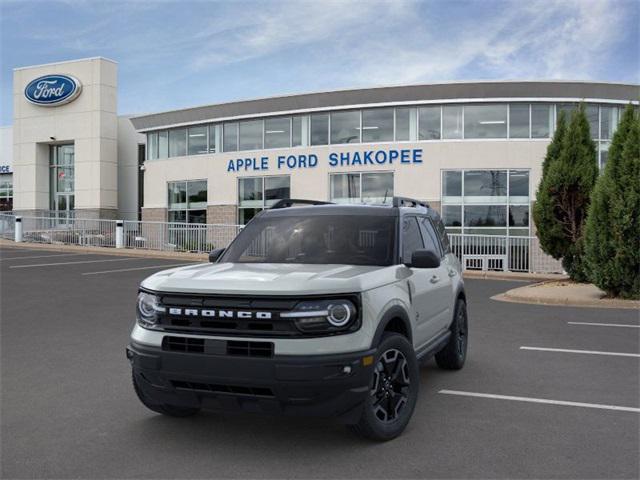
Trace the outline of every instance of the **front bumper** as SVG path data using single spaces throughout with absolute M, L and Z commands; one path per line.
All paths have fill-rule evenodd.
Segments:
M 127 348 L 127 357 L 131 362 L 136 381 L 146 397 L 155 403 L 226 411 L 233 410 L 276 414 L 333 417 L 338 417 L 348 423 L 355 422 L 359 418 L 361 405 L 368 394 L 373 362 L 363 362 L 363 358 L 375 355 L 375 349 L 348 354 L 307 356 L 277 355 L 270 358 L 244 357 L 168 351 L 132 342 Z

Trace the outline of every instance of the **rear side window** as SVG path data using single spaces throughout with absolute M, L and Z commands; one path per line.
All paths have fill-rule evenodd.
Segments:
M 419 221 L 421 230 L 425 245 L 425 248 L 434 252 L 441 258 L 443 254 L 438 237 L 436 233 L 430 220 L 425 217 L 421 217 Z
M 424 248 L 423 241 L 417 221 L 417 217 L 404 217 L 402 225 L 402 252 L 403 262 L 410 262 L 412 254 L 415 250 Z
M 439 215 L 435 214 L 430 217 L 438 235 L 440 239 L 441 244 L 445 254 L 451 253 L 450 243 L 446 231 L 445 226 Z

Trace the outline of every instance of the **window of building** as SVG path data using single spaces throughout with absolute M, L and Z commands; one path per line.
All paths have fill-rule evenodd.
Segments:
M 330 116 L 331 144 L 360 143 L 360 131 L 361 127 L 360 122 L 360 111 L 342 111 L 338 112 L 332 112 Z
M 207 191 L 207 180 L 195 180 L 193 181 L 177 181 L 168 183 L 168 218 L 169 222 L 184 223 L 196 223 L 201 224 L 206 223 Z
M 303 143 L 302 133 L 303 127 L 303 120 L 302 116 L 293 116 L 292 119 L 292 127 L 291 144 L 293 147 L 297 146 L 301 146 Z
M 168 149 L 169 142 L 168 135 L 168 131 L 158 131 L 158 159 L 164 159 L 168 158 L 169 152 L 169 147 Z
M 183 128 L 181 129 L 175 129 L 169 130 L 169 157 L 175 157 L 182 156 L 186 155 L 187 150 L 186 135 L 187 130 Z
M 443 128 L 442 137 L 444 139 L 461 139 L 463 132 L 463 107 L 459 105 L 452 106 L 442 106 L 442 130 Z
M 469 139 L 486 139 L 507 138 L 507 104 L 489 104 L 487 105 L 468 105 L 464 107 L 464 138 Z
M 552 122 L 553 112 L 551 105 L 545 104 L 531 104 L 531 138 L 548 138 L 550 135 Z
M 600 138 L 603 140 L 607 140 L 612 138 L 618 123 L 619 119 L 619 111 L 618 107 L 608 106 L 600 106 Z
M 509 104 L 509 138 L 529 138 L 530 135 L 529 128 L 530 123 L 529 118 L 530 113 L 529 108 L 529 104 Z
M 238 222 L 241 224 L 245 224 L 258 213 L 268 207 L 274 204 L 280 199 L 290 198 L 290 176 L 272 176 L 270 177 L 244 177 L 238 179 L 238 193 L 239 197 Z
M 239 122 L 239 150 L 255 150 L 263 148 L 263 120 L 254 120 L 250 121 Z
M 225 123 L 223 126 L 223 152 L 234 152 L 238 150 L 238 122 L 232 123 Z
M 147 160 L 154 160 L 158 158 L 158 132 L 147 133 Z
M 419 249 L 423 249 L 424 245 L 416 217 L 412 216 L 403 218 L 402 227 L 402 251 L 403 263 L 410 263 L 413 252 Z
M 190 127 L 188 130 L 188 146 L 187 150 L 189 155 L 193 155 L 206 154 L 208 151 L 208 142 L 207 138 L 208 132 L 208 128 L 205 126 L 199 126 L 195 127 Z
M 11 211 L 13 208 L 13 176 L 12 172 L 7 174 L 0 174 L 0 211 Z
M 428 107 L 422 107 L 418 109 L 418 140 L 439 140 L 441 137 L 441 106 L 430 106 Z
M 529 182 L 530 174 L 528 170 L 476 170 L 445 170 L 442 174 L 442 191 L 441 200 L 443 221 L 449 233 L 456 233 L 494 235 L 529 236 L 530 211 Z
M 411 139 L 410 134 L 410 126 L 411 108 L 395 108 L 395 141 L 408 141 Z
M 57 212 L 61 218 L 66 218 L 70 216 L 75 207 L 75 149 L 73 144 L 67 145 L 55 145 L 50 147 L 50 209 Z
M 390 203 L 393 197 L 393 172 L 368 172 L 366 173 L 352 173 L 330 174 L 330 191 L 331 201 L 338 203 L 372 203 L 377 204 Z
M 590 130 L 591 138 L 597 140 L 599 137 L 599 107 L 596 105 L 588 104 L 585 108 L 585 113 L 589 124 Z
M 394 137 L 394 108 L 376 108 L 374 109 L 367 109 L 362 111 L 362 142 L 382 142 L 393 141 Z
M 310 119 L 311 125 L 310 129 L 311 133 L 311 145 L 328 145 L 329 133 L 328 127 L 329 119 L 329 114 L 314 114 L 316 115 L 311 115 Z
M 291 146 L 291 117 L 283 117 L 281 118 L 271 118 L 265 119 L 265 127 L 264 136 L 265 148 L 285 148 Z
M 208 130 L 209 130 L 208 145 L 209 153 L 216 153 L 217 151 L 217 136 L 218 126 L 216 125 L 209 125 Z

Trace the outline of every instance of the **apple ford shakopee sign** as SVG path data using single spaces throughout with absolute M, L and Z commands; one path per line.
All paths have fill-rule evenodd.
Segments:
M 79 80 L 72 76 L 66 75 L 47 75 L 32 80 L 25 88 L 24 94 L 27 100 L 34 104 L 42 106 L 59 106 L 70 102 L 77 98 L 81 91 L 82 86 Z

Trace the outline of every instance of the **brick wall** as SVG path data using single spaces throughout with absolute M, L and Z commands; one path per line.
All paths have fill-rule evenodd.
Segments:
M 237 224 L 237 205 L 208 205 L 207 208 L 207 224 L 224 224 L 226 225 Z
M 167 210 L 164 208 L 142 208 L 142 221 L 152 221 L 167 222 Z

